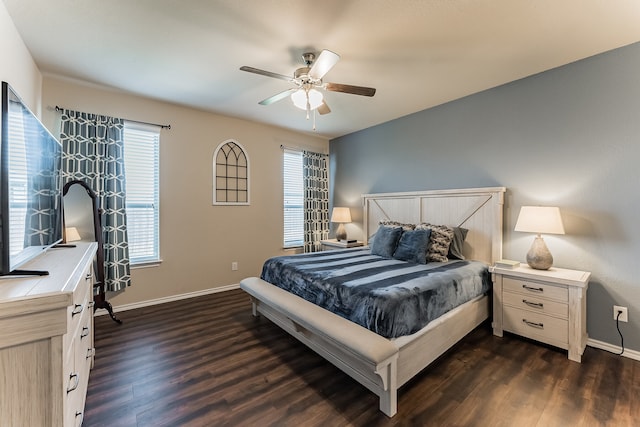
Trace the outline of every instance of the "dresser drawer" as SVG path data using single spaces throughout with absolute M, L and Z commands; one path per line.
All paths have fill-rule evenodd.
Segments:
M 568 305 L 565 303 L 559 302 L 538 297 L 537 295 L 532 295 L 510 292 L 503 292 L 503 304 L 521 310 L 530 311 L 562 318 L 567 320 L 568 316 Z
M 65 426 L 78 426 L 82 423 L 84 407 L 91 363 L 94 354 L 93 341 L 92 310 L 85 310 L 81 318 L 80 326 L 72 343 L 71 355 L 70 359 L 66 365 L 66 374 L 65 404 Z
M 92 313 L 93 300 L 92 297 L 93 280 L 92 271 L 92 266 L 88 264 L 74 289 L 72 298 L 73 302 L 67 309 L 67 332 L 64 337 L 64 349 L 69 352 L 72 346 L 73 339 L 78 335 L 86 313 Z M 68 354 L 65 358 L 69 358 Z
M 503 326 L 504 330 L 511 332 L 542 342 L 566 349 L 568 348 L 568 321 L 566 320 L 542 314 L 507 306 L 503 306 Z
M 534 295 L 538 297 L 547 298 L 566 303 L 568 302 L 568 289 L 564 286 L 556 286 L 549 284 L 507 277 L 503 277 L 503 287 L 504 291 L 519 293 L 527 295 Z

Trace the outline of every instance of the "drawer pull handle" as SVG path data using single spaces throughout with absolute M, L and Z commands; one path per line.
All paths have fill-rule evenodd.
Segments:
M 88 359 L 94 356 L 95 356 L 95 348 L 89 348 L 87 351 L 86 359 Z
M 76 418 L 80 417 L 80 422 L 75 424 L 81 426 L 83 424 L 83 420 L 84 416 L 83 412 L 76 411 L 75 415 L 75 419 Z
M 543 309 L 544 305 L 543 303 L 532 302 L 524 299 L 523 298 L 522 302 L 527 305 L 534 308 Z
M 92 273 L 87 273 L 85 277 L 85 280 L 89 280 L 92 279 L 93 275 Z
M 540 329 L 544 329 L 544 324 L 542 323 L 537 323 L 529 321 L 525 319 L 522 319 L 523 323 L 524 323 L 529 326 Z
M 83 327 L 82 330 L 80 337 L 81 339 L 89 335 L 89 328 L 87 327 Z
M 73 316 L 74 316 L 83 312 L 84 306 L 81 304 L 76 304 L 75 303 L 74 308 L 71 314 Z
M 67 393 L 69 393 L 77 388 L 79 384 L 79 374 L 75 373 L 71 373 L 70 376 L 69 381 L 74 380 L 74 383 L 68 388 L 67 389 Z
M 544 290 L 543 288 L 537 287 L 533 287 L 526 285 L 522 285 L 523 288 L 529 291 L 536 292 L 540 292 L 541 294 Z

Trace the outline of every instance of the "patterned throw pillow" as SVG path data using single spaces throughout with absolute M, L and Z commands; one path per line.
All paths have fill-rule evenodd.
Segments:
M 416 226 L 414 225 L 416 224 L 410 224 L 402 223 L 397 221 L 389 220 L 380 220 L 378 224 L 382 226 L 393 227 L 401 227 L 405 231 L 414 230 Z
M 427 223 L 423 223 L 416 226 L 416 229 L 427 229 L 431 230 L 430 241 L 427 251 L 426 262 L 444 262 L 448 261 L 448 254 L 449 248 L 454 236 L 454 232 L 452 228 L 441 225 L 435 225 Z

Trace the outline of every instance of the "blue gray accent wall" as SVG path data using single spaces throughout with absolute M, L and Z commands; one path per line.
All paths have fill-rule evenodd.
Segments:
M 364 193 L 492 186 L 507 186 L 504 216 L 504 257 L 523 261 L 534 235 L 512 231 L 521 205 L 560 206 L 567 234 L 545 237 L 556 266 L 593 272 L 588 294 L 587 328 L 590 339 L 619 347 L 620 340 L 613 317 L 613 304 L 629 307 L 629 323 L 620 323 L 626 348 L 640 352 L 640 220 L 640 128 L 640 43 L 636 43 L 351 134 L 330 141 L 333 206 L 351 206 L 354 223 L 362 219 L 360 195 Z M 362 228 L 350 223 L 349 236 L 362 237 Z

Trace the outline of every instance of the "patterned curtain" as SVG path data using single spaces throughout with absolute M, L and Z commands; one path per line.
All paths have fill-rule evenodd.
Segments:
M 124 143 L 123 137 L 124 121 L 120 119 L 73 111 L 64 109 L 62 116 L 62 126 L 60 138 L 63 148 L 63 162 L 62 169 L 63 185 L 72 180 L 84 180 L 96 194 L 99 207 L 101 208 L 101 219 L 103 238 L 105 289 L 109 291 L 118 291 L 130 286 L 130 275 L 129 252 L 126 227 L 125 202 L 125 181 L 123 147 Z
M 328 162 L 327 155 L 318 153 L 303 151 L 304 207 L 304 252 L 316 252 L 322 250 L 321 240 L 328 239 L 329 233 L 329 195 L 328 172 Z

